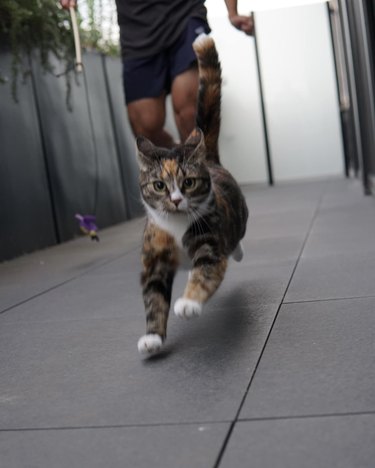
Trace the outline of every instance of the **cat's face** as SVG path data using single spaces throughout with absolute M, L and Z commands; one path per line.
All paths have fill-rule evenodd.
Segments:
M 143 199 L 148 206 L 156 210 L 161 214 L 183 212 L 191 214 L 198 211 L 209 197 L 211 190 L 211 183 L 209 173 L 205 161 L 205 152 L 203 135 L 197 131 L 185 144 L 170 150 L 165 149 L 154 146 L 150 141 L 142 137 L 137 139 L 138 155 L 140 170 L 140 186 Z

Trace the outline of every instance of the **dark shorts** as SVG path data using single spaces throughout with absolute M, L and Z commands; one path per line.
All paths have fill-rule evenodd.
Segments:
M 124 59 L 123 64 L 123 81 L 125 93 L 125 99 L 127 104 L 138 99 L 157 97 L 164 93 L 168 94 L 171 89 L 171 85 L 175 77 L 196 64 L 196 57 L 192 45 L 196 37 L 203 32 L 209 33 L 210 29 L 207 23 L 201 19 L 197 18 L 190 18 L 186 27 L 178 40 L 169 48 L 157 54 L 150 57 Z

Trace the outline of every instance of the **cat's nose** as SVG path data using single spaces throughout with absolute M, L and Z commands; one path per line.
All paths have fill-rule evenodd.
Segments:
M 175 205 L 177 209 L 182 200 L 182 198 L 176 198 L 171 201 L 175 204 Z

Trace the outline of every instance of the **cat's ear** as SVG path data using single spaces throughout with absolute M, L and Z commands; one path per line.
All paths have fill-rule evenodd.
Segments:
M 197 127 L 191 133 L 185 142 L 185 145 L 192 147 L 192 152 L 188 159 L 191 161 L 201 161 L 205 159 L 206 153 L 206 149 L 205 144 L 204 135 L 201 129 Z
M 202 130 L 198 127 L 196 127 L 190 134 L 187 139 L 186 138 L 185 144 L 195 146 L 199 145 L 201 143 L 202 139 L 204 140 L 203 134 Z
M 141 136 L 136 138 L 137 158 L 140 169 L 144 170 L 151 166 L 154 159 L 155 147 L 152 142 L 145 137 Z

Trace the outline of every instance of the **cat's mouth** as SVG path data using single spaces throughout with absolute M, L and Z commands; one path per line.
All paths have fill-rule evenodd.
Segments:
M 184 200 L 182 200 L 177 203 L 176 202 L 172 202 L 170 205 L 170 211 L 173 213 L 185 213 L 188 211 L 188 207 L 186 201 Z
M 176 207 L 172 209 L 172 213 L 179 214 L 186 214 L 188 210 L 187 209 L 186 207 Z

